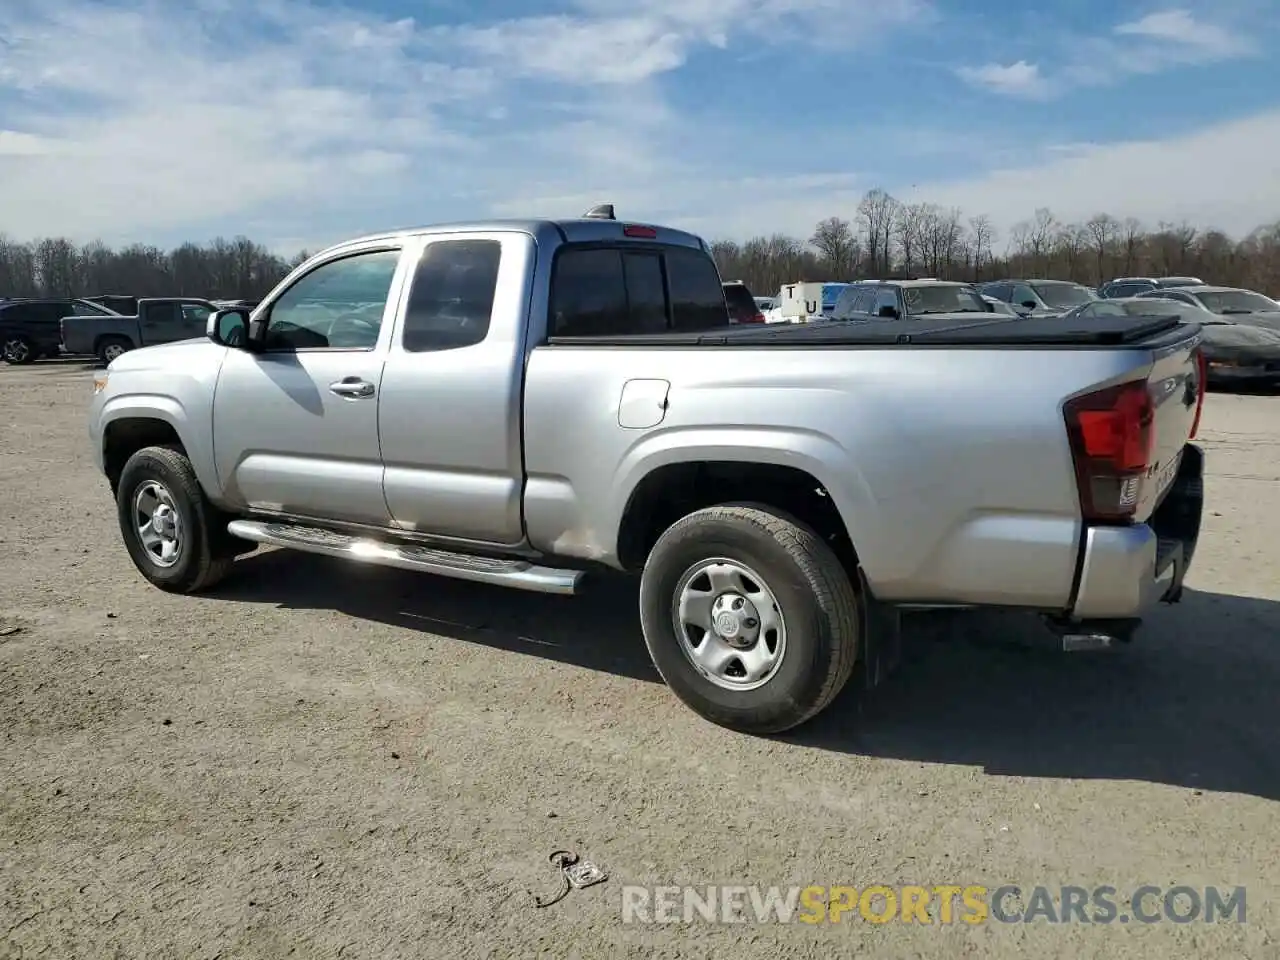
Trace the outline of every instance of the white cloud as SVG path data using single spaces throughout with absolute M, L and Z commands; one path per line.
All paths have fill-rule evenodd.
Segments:
M 1008 65 L 988 64 L 978 67 L 963 66 L 957 69 L 958 76 L 973 85 L 989 89 L 994 92 L 1011 96 L 1030 98 L 1040 98 L 1048 92 L 1049 88 L 1037 64 L 1029 63 L 1024 59 Z
M 680 66 L 697 46 L 724 46 L 732 35 L 779 42 L 793 29 L 834 37 L 856 26 L 906 23 L 929 14 L 924 0 L 578 0 L 570 13 L 440 28 L 299 0 L 197 0 L 182 5 L 161 0 L 10 0 L 0 5 L 0 229 L 18 236 L 59 234 L 114 242 L 175 236 L 190 230 L 240 232 L 265 227 L 264 241 L 313 235 L 317 242 L 338 239 L 316 224 L 340 224 L 340 234 L 385 226 L 510 209 L 521 197 L 556 196 L 591 188 L 613 197 L 656 175 L 679 174 L 688 133 L 649 79 Z
M 1083 36 L 1063 34 L 1059 41 L 1060 52 L 1053 61 L 1058 66 L 1045 72 L 1039 64 L 1022 60 L 1006 65 L 990 63 L 980 67 L 959 66 L 955 73 L 971 85 L 1002 95 L 1026 99 L 1044 99 L 1066 93 L 1072 88 L 1109 85 L 1134 75 L 1153 74 L 1181 67 L 1201 65 L 1255 55 L 1259 48 L 1255 42 L 1221 24 L 1201 22 L 1186 9 L 1171 9 L 1151 13 L 1135 21 L 1118 24 L 1107 35 Z
M 740 146 L 756 133 L 739 116 L 690 119 L 673 108 L 656 79 L 703 46 L 740 42 L 793 44 L 796 30 L 810 41 L 929 16 L 929 8 L 907 0 L 579 0 L 568 15 L 437 28 L 293 0 L 200 0 L 184 5 L 148 0 L 124 7 L 85 0 L 3 0 L 0 17 L 0 229 L 14 236 L 161 242 L 240 232 L 283 249 L 312 248 L 360 232 L 464 216 L 575 216 L 597 201 L 615 202 L 621 214 L 689 227 L 713 238 L 785 231 L 803 237 L 827 215 L 854 216 L 860 194 L 872 187 L 990 215 L 1004 229 L 1047 203 L 1064 219 L 1101 211 L 1148 220 L 1188 218 L 1241 232 L 1280 214 L 1274 157 L 1280 156 L 1280 112 L 1227 124 L 1161 143 L 1104 145 L 1077 142 L 1005 150 L 993 135 L 976 138 L 964 123 L 949 133 L 918 122 L 884 129 L 824 128 L 819 151 L 801 135 L 766 138 L 744 164 Z M 958 181 L 911 184 L 869 178 L 859 164 L 882 159 L 882 142 L 897 151 L 887 162 L 920 167 L 929 156 L 970 169 L 1006 168 Z M 1170 43 L 1189 21 L 1175 13 L 1134 21 L 1125 43 Z M 1021 62 L 987 80 L 1032 89 L 1047 81 L 1033 63 Z M 1202 46 L 1226 48 L 1201 28 Z
M 1203 55 L 1214 58 L 1233 56 L 1250 50 L 1252 46 L 1220 25 L 1199 23 L 1186 9 L 1172 9 L 1149 14 L 1136 21 L 1123 23 L 1114 28 L 1114 33 L 1119 36 L 1128 36 L 1167 41 L 1189 50 L 1200 51 Z
M 967 178 L 910 185 L 882 184 L 904 202 L 933 202 L 945 207 L 960 207 L 967 217 L 985 212 L 1006 239 L 1011 226 L 1032 216 L 1037 207 L 1048 207 L 1064 222 L 1084 220 L 1101 211 L 1122 218 L 1132 216 L 1152 227 L 1161 221 L 1186 221 L 1241 237 L 1259 225 L 1280 221 L 1280 180 L 1275 176 L 1280 152 L 1280 109 L 1242 119 L 1207 126 L 1170 139 L 1102 144 L 1074 143 L 1043 148 L 1026 163 Z M 826 190 L 807 196 L 784 184 L 773 188 L 790 199 L 740 205 L 729 212 L 734 235 L 739 236 L 783 230 L 804 237 L 821 218 L 836 215 L 853 218 L 861 191 L 874 184 L 853 182 L 845 192 Z

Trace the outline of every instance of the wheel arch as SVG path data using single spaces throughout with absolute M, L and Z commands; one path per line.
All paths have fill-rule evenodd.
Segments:
M 856 544 L 860 543 L 857 502 L 870 497 L 859 475 L 851 470 L 841 475 L 845 486 L 835 490 L 825 479 L 835 471 L 822 460 L 793 443 L 709 448 L 703 442 L 694 449 L 671 448 L 646 459 L 631 472 L 635 479 L 627 485 L 619 506 L 615 555 L 622 569 L 637 571 L 660 534 L 675 521 L 699 508 L 731 502 L 751 502 L 786 513 L 818 532 L 830 544 L 853 575 L 859 563 Z M 830 450 L 827 439 L 809 435 L 809 445 Z
M 139 450 L 149 446 L 178 446 L 189 460 L 202 488 L 211 499 L 218 491 L 211 447 L 199 444 L 182 408 L 176 401 L 161 397 L 144 398 L 131 397 L 109 405 L 102 411 L 101 450 L 102 469 L 115 493 L 127 460 Z

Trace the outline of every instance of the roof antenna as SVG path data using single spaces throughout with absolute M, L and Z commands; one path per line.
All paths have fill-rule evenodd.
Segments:
M 589 209 L 583 216 L 587 219 L 593 219 L 616 220 L 613 204 L 607 203 L 596 205 Z

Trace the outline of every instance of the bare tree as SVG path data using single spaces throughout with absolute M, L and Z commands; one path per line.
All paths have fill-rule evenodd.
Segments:
M 989 217 L 980 213 L 965 220 L 961 211 L 923 202 L 905 206 L 881 188 L 869 191 L 859 204 L 856 225 L 835 215 L 818 222 L 807 242 L 780 232 L 741 241 L 719 240 L 710 249 L 723 277 L 744 280 L 756 292 L 772 293 L 785 283 L 804 280 L 825 281 L 863 275 L 882 276 L 898 269 L 924 269 L 936 276 L 973 282 L 997 275 L 1054 277 L 1092 283 L 1104 282 L 1116 274 L 1185 273 L 1219 283 L 1280 295 L 1280 221 L 1263 224 L 1242 239 L 1186 222 L 1163 222 L 1149 233 L 1136 218 L 1120 220 L 1102 211 L 1080 224 L 1060 223 L 1046 206 L 1012 228 L 1004 254 L 995 253 L 996 234 Z M 142 242 L 114 249 L 96 241 L 81 245 L 59 236 L 23 242 L 0 235 L 0 297 L 124 294 L 138 296 L 183 295 L 259 299 L 308 255 L 281 256 L 244 236 L 184 243 L 168 251 Z
M 995 230 L 988 215 L 982 214 L 969 219 L 969 226 L 972 238 L 974 280 L 982 279 L 983 265 L 991 260 L 993 253 L 993 248 L 995 237 Z
M 808 242 L 818 250 L 831 269 L 832 275 L 845 279 L 851 279 L 856 271 L 860 243 L 852 225 L 849 221 L 836 217 L 830 217 L 817 224 Z
M 871 276 L 888 274 L 891 270 L 891 243 L 899 202 L 885 191 L 878 188 L 868 192 L 861 201 L 858 209 L 859 219 L 864 232 L 868 258 L 868 267 Z
M 1101 212 L 1092 218 L 1085 224 L 1095 261 L 1095 275 L 1093 279 L 1099 284 L 1106 281 L 1106 262 L 1111 253 L 1114 242 L 1120 227 L 1113 217 Z
M 1143 238 L 1143 228 L 1141 222 L 1130 216 L 1124 220 L 1121 226 L 1119 235 L 1124 258 L 1124 275 L 1129 276 L 1134 275 L 1140 246 Z

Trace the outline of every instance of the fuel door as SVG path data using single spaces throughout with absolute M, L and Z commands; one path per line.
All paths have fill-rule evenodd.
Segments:
M 668 407 L 669 381 L 656 379 L 633 379 L 624 383 L 619 403 L 618 422 L 621 427 L 629 429 L 647 429 L 658 425 L 663 421 Z

